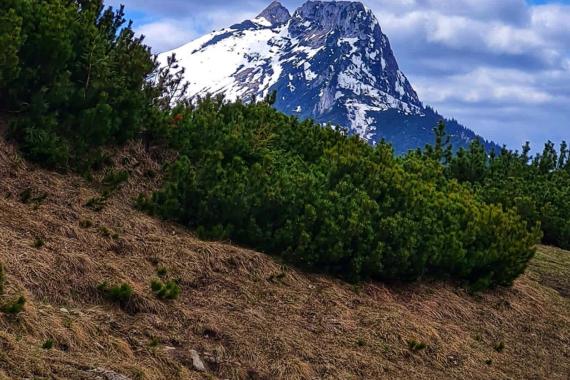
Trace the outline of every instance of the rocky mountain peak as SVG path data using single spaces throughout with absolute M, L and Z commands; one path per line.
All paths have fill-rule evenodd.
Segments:
M 257 16 L 257 18 L 265 18 L 269 22 L 270 22 L 272 26 L 276 26 L 281 25 L 287 22 L 291 17 L 291 16 L 287 8 L 284 7 L 281 3 L 277 1 L 273 1 L 270 5 Z
M 278 110 L 302 119 L 310 118 L 324 124 L 329 123 L 346 128 L 350 134 L 357 135 L 373 144 L 385 138 L 392 142 L 399 153 L 432 142 L 432 128 L 442 117 L 423 105 L 408 79 L 400 69 L 389 42 L 373 12 L 360 2 L 344 1 L 308 1 L 291 14 L 281 3 L 274 1 L 256 18 L 215 31 L 173 51 L 162 54 L 159 58 L 164 65 L 168 55 L 175 52 L 186 72 L 186 79 L 189 83 L 189 96 L 193 97 L 211 94 L 223 94 L 227 100 L 261 98 L 274 91 L 278 94 L 274 106 Z M 456 146 L 466 145 L 474 134 L 461 126 L 448 123 L 448 130 L 455 134 Z
M 375 19 L 373 14 L 367 10 L 365 6 L 360 2 L 342 1 L 308 1 L 297 9 L 293 17 L 297 19 L 301 19 L 317 25 L 322 28 L 331 29 L 339 28 L 353 29 L 359 26 L 364 19 Z

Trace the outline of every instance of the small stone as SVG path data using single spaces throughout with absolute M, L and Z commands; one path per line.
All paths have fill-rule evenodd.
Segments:
M 191 350 L 190 353 L 192 358 L 192 362 L 194 369 L 201 372 L 205 372 L 206 368 L 197 351 L 195 350 Z
M 130 380 L 129 378 L 123 375 L 117 373 L 113 371 L 102 368 L 97 368 L 93 370 L 90 371 L 101 376 L 105 379 L 108 380 Z
M 60 312 L 67 314 L 69 314 L 69 310 L 65 308 L 60 308 Z

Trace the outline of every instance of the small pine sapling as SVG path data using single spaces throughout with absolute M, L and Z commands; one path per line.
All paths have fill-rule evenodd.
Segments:
M 174 281 L 170 280 L 165 283 L 159 280 L 153 280 L 151 283 L 151 288 L 157 298 L 164 300 L 173 300 L 177 298 L 181 293 L 181 289 L 179 285 Z

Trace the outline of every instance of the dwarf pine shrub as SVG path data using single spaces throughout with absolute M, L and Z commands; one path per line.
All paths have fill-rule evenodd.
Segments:
M 374 146 L 334 128 L 286 116 L 273 109 L 275 93 L 259 103 L 227 102 L 221 97 L 202 99 L 191 105 L 184 103 L 171 107 L 183 87 L 182 72 L 172 74 L 168 70 L 175 67 L 174 57 L 168 60 L 169 69 L 160 69 L 151 53 L 124 18 L 124 9 L 103 8 L 100 1 L 26 0 L 2 0 L 0 10 L 0 108 L 17 115 L 9 129 L 25 156 L 47 167 L 84 170 L 109 164 L 109 157 L 102 153 L 103 147 L 119 145 L 139 135 L 148 149 L 151 143 L 168 144 L 180 157 L 169 166 L 161 191 L 137 198 L 136 205 L 152 214 L 184 224 L 206 239 L 228 239 L 280 257 L 307 270 L 331 273 L 351 280 L 372 279 L 413 280 L 428 276 L 467 282 L 474 291 L 512 283 L 525 269 L 534 252 L 533 246 L 540 240 L 570 248 L 570 152 L 564 142 L 557 152 L 549 141 L 542 153 L 530 158 L 528 145 L 521 153 L 504 150 L 498 154 L 487 154 L 479 141 L 456 153 L 446 141 L 442 124 L 436 129 L 436 144 L 396 158 L 391 146 L 383 142 Z M 103 208 L 108 194 L 128 178 L 124 172 L 109 172 L 104 181 L 104 196 L 90 199 L 85 206 L 97 212 Z M 23 196 L 29 203 L 32 193 Z
M 105 176 L 102 181 L 103 190 L 103 194 L 110 194 L 116 191 L 120 185 L 128 180 L 129 176 L 128 171 L 123 171 L 109 170 Z
M 165 282 L 158 280 L 153 280 L 151 283 L 151 289 L 157 298 L 164 300 L 172 300 L 177 299 L 181 292 L 181 288 L 175 281 L 169 280 Z
M 134 290 L 129 284 L 125 283 L 118 285 L 113 286 L 105 281 L 97 286 L 97 288 L 104 297 L 109 300 L 123 305 L 129 302 L 133 296 Z
M 570 153 L 567 143 L 563 141 L 558 148 L 550 141 L 545 144 L 544 149 L 533 156 L 529 155 L 531 149 L 528 143 L 522 147 L 521 151 L 510 151 L 505 148 L 497 155 L 488 155 L 479 141 L 474 141 L 468 149 L 461 149 L 446 165 L 445 172 L 448 177 L 470 185 L 477 190 L 479 197 L 487 203 L 499 204 L 505 209 L 514 209 L 530 226 L 539 225 L 543 235 L 542 239 L 544 243 L 570 249 L 570 179 Z
M 40 237 L 36 237 L 33 242 L 32 245 L 34 248 L 38 249 L 42 248 L 45 244 L 45 241 Z
M 85 204 L 84 207 L 96 212 L 102 211 L 105 205 L 107 198 L 106 196 L 97 196 L 99 197 L 94 197 L 89 199 Z
M 161 266 L 157 268 L 156 272 L 159 277 L 165 277 L 167 275 L 167 271 L 166 267 L 162 266 Z
M 287 261 L 310 270 L 329 272 L 352 280 L 373 279 L 413 280 L 427 276 L 459 279 L 483 288 L 509 284 L 525 270 L 539 236 L 539 231 L 520 217 L 515 210 L 483 202 L 470 187 L 444 177 L 444 168 L 438 160 L 421 153 L 396 158 L 390 145 L 383 143 L 372 146 L 356 137 L 349 137 L 334 129 L 280 114 L 265 102 L 249 104 L 225 102 L 221 99 L 206 98 L 193 108 L 182 111 L 176 127 L 169 131 L 171 144 L 182 156 L 168 168 L 164 188 L 148 197 L 140 197 L 136 204 L 154 215 L 177 221 L 197 230 L 201 236 L 235 241 L 282 257 Z
M 154 92 L 145 79 L 156 69 L 156 62 L 141 37 L 136 37 L 131 25 L 125 21 L 123 9 L 104 8 L 101 1 L 25 0 L 3 0 L 0 4 L 0 40 L 2 48 L 0 55 L 0 107 L 19 114 L 10 127 L 11 134 L 19 143 L 21 151 L 30 159 L 50 168 L 85 168 L 96 165 L 101 155 L 99 151 L 103 145 L 122 143 L 135 136 L 152 120 Z

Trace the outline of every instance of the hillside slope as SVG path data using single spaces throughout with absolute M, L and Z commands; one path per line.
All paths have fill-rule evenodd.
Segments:
M 160 171 L 160 164 L 147 157 L 140 146 L 132 145 L 116 155 L 116 165 L 130 171 L 130 179 L 97 213 L 83 206 L 97 194 L 96 185 L 78 177 L 39 170 L 23 161 L 12 147 L 0 139 L 0 262 L 5 265 L 6 279 L 4 302 L 23 294 L 28 299 L 24 313 L 14 316 L 0 314 L 0 379 L 303 379 L 407 379 L 411 378 L 506 379 L 567 379 L 570 367 L 570 252 L 542 246 L 529 271 L 510 289 L 500 289 L 474 297 L 447 283 L 422 283 L 411 285 L 389 285 L 372 283 L 355 286 L 328 277 L 305 274 L 279 263 L 265 255 L 226 244 L 202 242 L 183 228 L 156 220 L 131 208 L 131 199 L 140 192 L 157 188 L 159 179 L 150 174 Z M 154 298 L 149 286 L 159 267 L 167 268 L 168 277 L 181 280 L 182 294 L 176 301 L 164 302 Z M 95 286 L 103 281 L 131 283 L 135 290 L 135 298 L 123 309 L 101 298 Z M 196 350 L 207 366 L 206 372 L 195 371 L 191 350 Z M 411 350 L 412 341 L 428 345 L 425 349 Z M 55 343 L 50 351 L 41 347 L 49 338 Z M 38 237 L 46 244 L 33 248 Z

